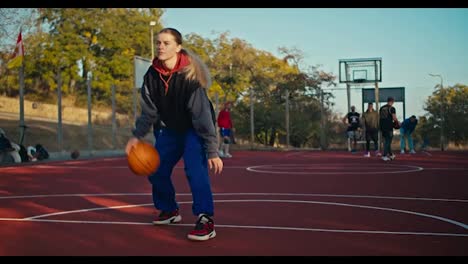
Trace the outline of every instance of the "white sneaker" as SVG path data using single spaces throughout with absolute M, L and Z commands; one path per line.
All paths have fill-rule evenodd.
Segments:
M 390 161 L 390 158 L 386 156 L 383 156 L 382 159 L 384 161 Z
M 416 154 L 416 153 L 413 149 L 412 151 L 411 149 L 410 154 Z
M 383 155 L 378 151 L 375 151 L 375 155 L 379 157 Z
M 225 156 L 227 158 L 232 158 L 232 155 L 230 153 L 226 153 Z
M 401 154 L 405 154 L 405 150 L 401 150 L 400 152 Z
M 219 152 L 218 150 L 218 154 L 220 158 L 221 158 L 225 157 L 224 153 L 221 149 Z
M 393 154 L 390 156 L 389 155 L 390 160 L 394 160 L 396 156 Z
M 364 154 L 364 157 L 370 157 L 370 152 L 366 152 L 366 154 Z
M 157 219 L 153 221 L 153 224 L 156 225 L 164 225 L 168 224 L 177 223 L 181 221 L 182 219 L 181 215 L 179 214 L 179 210 L 177 209 L 171 212 L 165 212 L 161 211 Z

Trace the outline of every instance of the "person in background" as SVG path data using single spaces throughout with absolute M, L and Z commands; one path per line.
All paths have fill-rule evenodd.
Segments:
M 352 153 L 355 153 L 357 148 L 357 141 L 359 136 L 360 124 L 360 114 L 355 111 L 355 105 L 351 106 L 351 110 L 342 120 L 344 124 L 348 124 L 347 133 L 348 137 L 352 140 L 353 144 L 353 148 L 351 150 Z
M 423 137 L 423 142 L 421 148 L 422 151 L 427 151 L 430 143 L 429 140 L 430 139 L 426 136 Z
M 8 163 L 12 162 L 17 163 L 21 163 L 22 161 L 21 157 L 19 153 L 20 149 L 21 149 L 19 145 L 11 141 L 6 135 L 6 134 L 3 129 L 0 128 L 0 163 Z
M 378 138 L 379 128 L 378 124 L 379 120 L 379 116 L 377 112 L 375 111 L 373 107 L 373 103 L 368 103 L 368 109 L 363 113 L 362 118 L 362 122 L 365 130 L 366 144 L 366 152 L 364 156 L 366 157 L 370 157 L 370 141 L 371 139 L 374 143 L 374 148 L 376 156 L 380 154 L 378 150 Z
M 28 146 L 27 149 L 27 154 L 29 161 L 34 162 L 38 161 L 37 160 L 36 148 L 33 146 Z
M 393 137 L 393 132 L 395 125 L 400 127 L 400 123 L 396 116 L 396 111 L 393 106 L 394 102 L 394 97 L 387 97 L 387 104 L 381 107 L 379 111 L 379 124 L 383 139 L 384 139 L 384 149 L 382 159 L 385 161 L 387 161 L 395 159 L 395 155 L 392 153 L 391 146 L 392 141 Z
M 414 149 L 412 134 L 414 131 L 418 123 L 417 117 L 413 115 L 409 118 L 405 119 L 401 125 L 400 132 L 400 146 L 401 154 L 405 154 L 406 144 L 406 138 L 408 142 L 409 152 L 409 153 L 414 154 L 416 153 Z
M 224 107 L 219 113 L 217 120 L 220 135 L 219 154 L 220 157 L 231 158 L 232 156 L 229 151 L 229 149 L 231 142 L 233 125 L 232 122 L 231 115 L 230 115 L 232 104 L 231 102 L 225 102 Z

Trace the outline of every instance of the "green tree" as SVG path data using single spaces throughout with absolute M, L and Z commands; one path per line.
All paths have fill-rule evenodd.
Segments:
M 440 126 L 443 126 L 444 135 L 447 142 L 453 142 L 458 145 L 462 144 L 466 144 L 468 133 L 467 126 L 468 128 L 468 120 L 466 117 L 468 113 L 468 86 L 460 84 L 457 84 L 453 86 L 442 88 L 440 87 L 426 100 L 424 109 L 429 113 L 428 123 L 435 128 L 433 133 L 440 133 Z
M 426 116 L 418 116 L 418 124 L 415 129 L 414 133 L 413 138 L 415 142 L 415 147 L 418 147 L 426 141 L 429 143 L 429 146 L 436 147 L 440 145 L 440 128 L 435 119 L 431 115 L 428 119 Z
M 94 8 L 75 8 L 59 9 L 37 9 L 36 30 L 25 37 L 26 55 L 26 86 L 27 96 L 35 96 L 54 101 L 56 92 L 58 73 L 61 75 L 63 95 L 76 97 L 78 106 L 86 104 L 86 80 L 91 77 L 93 105 L 111 106 L 111 87 L 114 83 L 118 87 L 116 96 L 120 111 L 131 112 L 132 100 L 130 95 L 133 88 L 133 55 L 149 57 L 151 53 L 149 21 L 159 20 L 165 10 L 153 8 Z M 212 76 L 213 84 L 209 91 L 210 99 L 219 94 L 220 102 L 231 101 L 235 102 L 233 117 L 237 136 L 250 139 L 250 91 L 254 93 L 255 119 L 255 138 L 257 142 L 272 146 L 276 143 L 283 143 L 286 134 L 285 117 L 286 92 L 289 92 L 290 136 L 292 146 L 316 146 L 319 138 L 321 126 L 332 129 L 328 123 L 320 124 L 321 120 L 330 120 L 333 95 L 322 92 L 324 87 L 335 85 L 335 76 L 321 70 L 319 65 L 304 68 L 302 51 L 298 49 L 279 48 L 280 57 L 254 47 L 245 40 L 230 37 L 228 32 L 222 32 L 212 40 L 193 33 L 184 35 L 184 47 L 198 54 L 208 66 Z M 0 84 L 4 87 L 18 87 L 16 73 L 2 71 L 0 63 Z M 322 115 L 320 94 L 324 93 Z M 18 91 L 10 88 L 9 95 L 14 95 Z M 158 23 L 153 29 L 157 31 L 163 27 Z M 8 53 L 2 52 L 0 58 L 5 58 Z
M 284 139 L 286 135 L 285 114 L 286 90 L 289 91 L 290 113 L 290 143 L 296 147 L 311 145 L 315 144 L 320 134 L 320 100 L 318 96 L 322 85 L 334 85 L 335 78 L 332 74 L 321 71 L 318 66 L 311 67 L 306 71 L 301 71 L 298 64 L 301 62 L 302 56 L 300 51 L 296 49 L 291 50 L 283 49 L 285 57 L 280 59 L 267 52 L 256 50 L 245 52 L 239 68 L 247 70 L 249 83 L 255 95 L 254 109 L 255 137 L 258 142 L 272 147 L 277 141 L 277 137 L 281 138 L 280 143 L 285 143 Z M 243 111 L 250 111 L 248 104 L 248 91 L 244 90 L 242 100 L 244 104 L 235 110 L 234 120 L 246 124 L 251 112 L 241 113 Z M 250 126 L 243 125 L 240 129 L 236 127 L 237 134 L 246 136 L 250 134 Z M 324 108 L 329 105 L 330 94 L 325 94 Z M 324 109 L 324 119 L 329 111 Z
M 151 8 L 144 9 L 138 8 L 69 8 L 61 9 L 51 8 L 47 9 L 41 9 L 39 21 L 48 25 L 49 30 L 29 37 L 27 60 L 26 73 L 27 78 L 26 83 L 28 89 L 35 93 L 48 97 L 57 90 L 57 74 L 60 70 L 63 83 L 62 87 L 64 95 L 78 96 L 77 103 L 86 103 L 86 80 L 91 72 L 92 97 L 95 105 L 101 103 L 109 106 L 111 101 L 111 85 L 116 84 L 118 94 L 128 94 L 128 90 L 133 89 L 133 55 L 149 57 L 151 47 L 149 29 L 149 22 L 153 20 L 159 20 L 163 13 L 163 9 Z M 124 96 L 119 104 L 126 106 L 120 108 L 124 111 L 130 111 L 130 97 Z M 162 25 L 156 24 L 155 29 L 161 29 Z

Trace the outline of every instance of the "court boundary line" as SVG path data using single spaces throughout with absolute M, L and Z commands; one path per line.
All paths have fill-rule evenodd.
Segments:
M 243 196 L 241 195 L 252 196 L 301 196 L 322 197 L 345 198 L 353 198 L 376 199 L 410 200 L 425 201 L 455 202 L 468 203 L 468 200 L 460 199 L 437 198 L 415 197 L 393 196 L 360 195 L 346 194 L 338 194 L 302 193 L 249 193 L 239 192 L 237 193 L 213 193 L 213 196 Z M 95 197 L 106 196 L 150 196 L 153 194 L 151 193 L 99 193 L 99 194 L 95 193 L 96 194 L 56 194 L 34 195 L 10 196 L 0 196 L 0 200 L 5 199 L 13 199 L 36 198 L 66 197 L 86 197 L 91 196 Z M 176 193 L 177 196 L 191 196 L 191 193 Z
M 45 169 L 81 169 L 86 170 L 107 169 L 127 169 L 130 167 L 126 166 L 97 166 L 93 167 L 79 166 L 73 166 L 53 165 L 36 165 L 34 166 L 24 166 L 23 168 Z M 233 169 L 244 169 L 248 167 L 246 166 L 227 166 L 222 168 Z M 185 168 L 181 166 L 177 166 L 173 168 L 176 169 L 183 169 Z M 4 167 L 3 169 L 10 169 L 17 168 L 19 167 Z M 0 171 L 2 168 L 0 166 Z
M 270 226 L 253 226 L 243 225 L 221 224 L 216 224 L 216 228 L 233 228 L 256 229 L 281 230 L 292 231 L 328 232 L 331 233 L 350 233 L 373 234 L 396 235 L 411 235 L 434 236 L 463 237 L 468 237 L 468 234 L 457 233 L 427 232 L 398 231 L 364 230 L 330 229 L 310 228 L 292 227 Z M 25 220 L 20 218 L 0 218 L 0 221 L 32 222 L 64 223 L 83 224 L 92 224 L 125 225 L 153 225 L 152 223 L 144 222 L 111 221 L 93 221 L 71 220 L 62 220 L 40 219 Z M 192 227 L 194 224 L 188 224 L 178 223 L 176 224 L 164 225 L 164 227 L 175 227 L 177 226 Z
M 370 171 L 360 172 L 355 171 L 347 172 L 304 172 L 299 171 L 295 172 L 291 171 L 287 171 L 281 172 L 277 171 L 263 170 L 258 168 L 268 167 L 272 168 L 277 167 L 284 167 L 293 166 L 301 168 L 299 165 L 303 168 L 307 166 L 316 166 L 316 164 L 290 164 L 285 163 L 281 164 L 271 164 L 255 165 L 251 166 L 247 165 L 241 166 L 225 166 L 224 169 L 246 169 L 247 171 L 259 173 L 270 173 L 279 174 L 283 173 L 288 174 L 312 174 L 323 175 L 332 174 L 330 175 L 339 174 L 385 174 L 408 173 L 429 170 L 445 170 L 466 171 L 468 168 L 437 168 L 425 167 L 414 165 L 403 165 L 405 164 L 397 165 L 386 164 L 382 166 L 378 164 L 371 164 L 376 166 L 372 168 L 399 167 L 409 167 L 409 170 L 395 171 L 386 171 L 368 172 Z M 101 166 L 97 167 L 75 166 L 63 166 L 67 163 L 78 163 L 82 161 L 69 161 L 58 164 L 38 164 L 23 166 L 21 167 L 28 169 L 32 168 L 39 169 L 80 169 L 85 170 L 108 169 L 127 169 L 129 166 Z M 0 170 L 18 169 L 17 165 L 12 167 L 0 167 Z M 177 166 L 173 169 L 184 169 L 184 166 Z M 292 154 L 304 154 L 300 152 L 289 153 Z M 349 164 L 346 166 L 353 165 L 354 164 Z
M 258 203 L 256 202 L 279 203 L 297 203 L 329 205 L 360 208 L 386 211 L 414 215 L 434 219 L 461 227 L 468 230 L 468 225 L 451 219 L 439 216 L 412 211 L 385 207 L 381 207 L 364 205 L 344 203 L 330 202 L 317 201 L 299 200 L 288 200 L 266 199 L 235 199 L 233 200 L 214 200 L 215 203 L 234 203 L 251 202 Z M 95 211 L 108 210 L 136 207 L 151 206 L 154 204 L 152 203 L 147 203 L 143 204 L 123 205 L 116 206 L 104 207 L 99 207 L 58 212 L 27 217 L 22 219 L 29 220 L 59 215 L 78 213 Z M 182 201 L 178 204 L 191 204 L 193 201 Z

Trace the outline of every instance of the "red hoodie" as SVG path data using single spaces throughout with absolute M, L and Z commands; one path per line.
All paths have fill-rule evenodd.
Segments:
M 190 62 L 188 56 L 185 52 L 181 52 L 177 54 L 177 61 L 173 69 L 171 70 L 166 67 L 163 62 L 158 59 L 157 57 L 153 60 L 152 64 L 156 71 L 158 71 L 160 79 L 164 82 L 165 86 L 165 92 L 167 93 L 168 88 L 170 80 L 171 80 L 173 73 L 179 71 L 186 66 L 190 64 Z M 161 75 L 168 76 L 169 76 L 166 81 L 166 79 Z
M 231 129 L 232 127 L 232 122 L 231 118 L 230 113 L 228 110 L 224 109 L 219 112 L 219 113 L 217 121 L 218 122 L 218 126 L 222 128 L 226 128 Z

